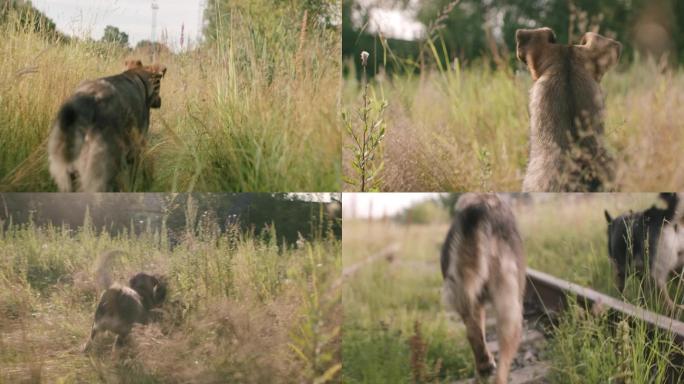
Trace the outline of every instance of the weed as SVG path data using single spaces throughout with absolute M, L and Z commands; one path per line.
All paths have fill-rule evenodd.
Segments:
M 366 71 L 369 53 L 364 51 L 361 55 L 362 65 L 364 72 L 364 81 L 362 97 L 362 105 L 357 113 L 361 128 L 359 133 L 355 128 L 353 121 L 347 113 L 343 111 L 343 118 L 346 130 L 353 143 L 350 147 L 353 153 L 352 167 L 356 173 L 355 177 L 347 177 L 346 183 L 357 188 L 362 192 L 373 191 L 377 189 L 381 182 L 381 174 L 383 166 L 382 142 L 385 136 L 386 125 L 382 115 L 389 104 L 383 99 L 378 99 L 374 96 L 369 95 L 369 85 L 366 79 Z

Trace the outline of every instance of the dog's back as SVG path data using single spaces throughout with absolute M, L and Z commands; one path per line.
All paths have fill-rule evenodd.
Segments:
M 115 284 L 103 293 L 95 313 L 93 329 L 97 331 L 109 331 L 119 335 L 128 335 L 134 323 L 143 323 L 145 319 L 145 309 L 142 303 L 142 299 L 136 291 L 128 287 Z
M 522 243 L 512 211 L 498 196 L 487 194 L 465 194 L 459 198 L 456 208 L 456 214 L 442 249 L 441 260 L 441 267 L 444 280 L 444 296 L 446 304 L 456 310 L 461 316 L 466 326 L 469 341 L 474 352 L 478 374 L 482 376 L 489 375 L 496 365 L 485 345 L 483 324 L 485 300 L 491 301 L 496 312 L 499 341 L 501 349 L 496 379 L 498 384 L 506 382 L 510 365 L 518 347 L 522 325 L 522 300 L 525 284 L 525 263 Z

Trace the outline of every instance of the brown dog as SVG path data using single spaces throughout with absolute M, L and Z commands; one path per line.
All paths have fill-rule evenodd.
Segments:
M 527 65 L 534 81 L 530 94 L 530 152 L 529 161 L 523 184 L 523 191 L 549 192 L 568 191 L 596 191 L 608 189 L 614 178 L 612 161 L 603 145 L 603 123 L 604 99 L 599 83 L 603 75 L 618 62 L 622 45 L 616 41 L 591 32 L 585 33 L 579 45 L 558 44 L 554 33 L 550 28 L 516 30 L 517 57 Z
M 95 336 L 100 332 L 109 331 L 117 335 L 114 349 L 122 346 L 135 323 L 147 324 L 150 319 L 153 309 L 159 307 L 165 300 L 167 287 L 164 278 L 158 275 L 151 275 L 143 273 L 138 273 L 129 280 L 129 287 L 116 284 L 111 285 L 102 295 L 96 311 L 90 337 L 84 348 L 84 352 L 88 351 Z
M 496 374 L 496 384 L 506 383 L 511 364 L 519 345 L 522 329 L 522 303 L 525 285 L 525 261 L 522 243 L 512 211 L 496 194 L 469 194 L 460 197 L 457 203 L 455 217 L 442 249 L 441 258 L 441 269 L 444 280 L 443 291 L 446 304 L 460 314 L 465 325 L 468 339 L 474 353 L 477 374 L 481 377 L 490 375 L 496 367 L 494 360 L 486 345 L 485 336 L 485 318 L 484 305 L 486 301 L 492 302 L 496 313 L 498 339 L 500 346 L 499 364 Z
M 165 74 L 167 68 L 159 64 L 144 66 L 137 60 L 125 62 L 126 70 L 121 74 L 82 83 L 75 92 L 61 107 L 56 118 L 49 138 L 48 147 L 49 167 L 50 173 L 61 192 L 81 191 L 90 192 L 125 191 L 130 190 L 135 183 L 135 177 L 145 146 L 151 108 L 161 108 L 160 81 Z M 143 169 L 143 183 L 149 183 L 152 177 Z

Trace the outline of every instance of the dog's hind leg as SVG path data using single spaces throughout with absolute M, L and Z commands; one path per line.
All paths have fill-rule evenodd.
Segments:
M 113 191 L 114 179 L 114 174 L 117 167 L 113 156 L 110 152 L 109 146 L 98 136 L 92 136 L 84 147 L 76 165 L 80 179 L 81 192 L 109 192 Z
M 128 333 L 124 334 L 117 334 L 115 342 L 112 348 L 112 357 L 116 359 L 119 355 L 120 350 L 126 345 L 128 337 Z
M 485 318 L 485 312 L 483 306 L 478 302 L 474 301 L 467 304 L 458 309 L 466 328 L 467 338 L 471 346 L 475 358 L 477 375 L 480 377 L 488 377 L 496 367 L 493 357 L 487 348 L 485 338 L 485 330 L 484 326 Z
M 99 330 L 98 329 L 96 325 L 97 324 L 93 324 L 90 337 L 89 338 L 82 349 L 82 352 L 85 353 L 89 352 L 90 348 L 91 348 L 92 342 L 94 339 Z
M 495 283 L 497 286 L 493 290 L 492 299 L 496 313 L 497 323 L 497 332 L 499 347 L 498 367 L 496 374 L 496 384 L 504 384 L 507 382 L 511 364 L 517 352 L 520 342 L 522 330 L 522 295 L 523 289 L 520 285 L 520 280 L 518 277 L 518 268 L 511 263 L 508 267 L 504 261 L 500 277 Z

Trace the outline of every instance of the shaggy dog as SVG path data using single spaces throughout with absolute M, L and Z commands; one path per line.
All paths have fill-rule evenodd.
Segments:
M 124 286 L 117 283 L 110 284 L 101 297 L 95 313 L 94 320 L 90 337 L 84 348 L 84 352 L 88 351 L 95 336 L 100 332 L 109 331 L 117 335 L 114 349 L 123 345 L 134 324 L 147 324 L 152 318 L 154 309 L 160 306 L 166 298 L 167 285 L 164 278 L 158 275 L 151 275 L 144 273 L 138 273 L 129 280 L 129 286 Z M 105 262 L 116 252 L 109 252 L 104 258 Z M 107 276 L 101 280 L 108 281 Z
M 626 275 L 628 271 L 632 270 L 642 275 L 647 271 L 654 282 L 669 309 L 673 310 L 677 307 L 669 296 L 667 289 L 667 281 L 670 273 L 674 270 L 684 266 L 684 231 L 678 223 L 682 220 L 680 209 L 680 197 L 675 193 L 662 193 L 658 196 L 665 202 L 666 207 L 660 208 L 654 205 L 644 211 L 627 213 L 612 219 L 608 211 L 604 211 L 605 217 L 608 223 L 608 251 L 617 271 L 617 286 L 620 291 L 624 290 Z
M 60 108 L 52 128 L 48 143 L 49 171 L 60 192 L 105 192 L 128 191 L 134 187 L 137 169 L 141 166 L 150 119 L 150 110 L 161 107 L 160 82 L 166 72 L 166 67 L 159 64 L 144 66 L 137 59 L 125 62 L 125 71 L 121 74 L 83 82 L 74 93 Z M 150 182 L 152 176 L 149 167 L 142 167 L 143 184 Z
M 496 367 L 494 360 L 486 345 L 484 324 L 485 318 L 484 305 L 487 300 L 493 304 L 496 314 L 498 339 L 500 346 L 499 364 L 496 374 L 496 384 L 507 383 L 510 366 L 519 346 L 522 329 L 523 296 L 525 285 L 525 260 L 521 238 L 512 211 L 496 194 L 465 194 L 457 201 L 455 217 L 444 244 L 441 255 L 441 269 L 444 280 L 443 287 L 445 303 L 460 314 L 466 327 L 467 337 L 475 357 L 477 374 L 481 377 L 490 375 Z
M 622 45 L 615 40 L 590 32 L 584 34 L 579 44 L 568 45 L 557 42 L 555 34 L 550 28 L 522 29 L 516 31 L 517 57 L 527 65 L 534 81 L 530 94 L 529 110 L 530 114 L 530 152 L 529 161 L 523 184 L 524 192 L 591 192 L 609 189 L 613 181 L 613 162 L 603 144 L 604 128 L 603 124 L 604 98 L 599 84 L 603 75 L 618 62 Z

